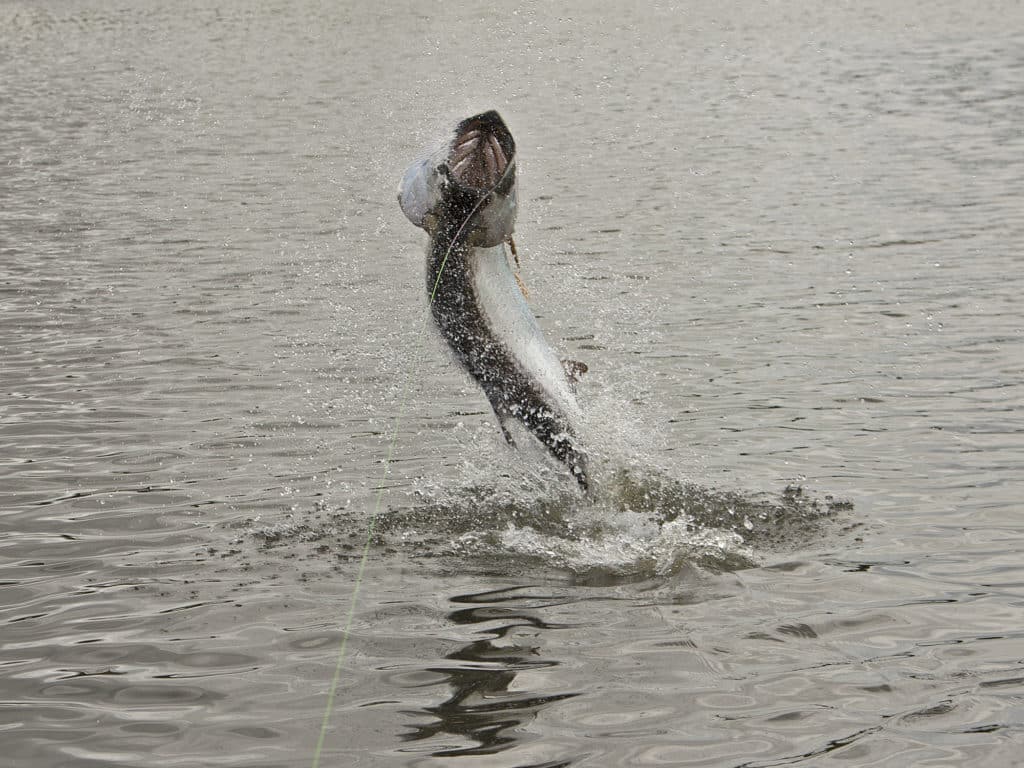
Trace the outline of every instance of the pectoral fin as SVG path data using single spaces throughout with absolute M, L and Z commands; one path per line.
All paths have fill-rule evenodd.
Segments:
M 524 298 L 529 299 L 529 292 L 521 278 L 518 272 L 514 272 L 514 276 L 517 284 Z
M 524 298 L 529 299 L 529 292 L 519 273 L 520 265 L 519 259 L 514 240 L 511 236 L 506 241 L 514 261 L 513 274 L 517 284 Z
M 583 374 L 585 374 L 589 369 L 587 365 L 580 361 L 564 359 L 561 363 L 568 379 L 573 388 Z
M 502 434 L 508 445 L 514 448 L 516 447 L 516 443 L 510 430 L 507 422 L 509 415 L 504 408 L 496 407 L 492 401 L 492 408 L 498 421 Z

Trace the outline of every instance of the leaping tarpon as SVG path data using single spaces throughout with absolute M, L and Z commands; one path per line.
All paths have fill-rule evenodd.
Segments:
M 579 439 L 582 414 L 574 392 L 574 379 L 587 367 L 572 361 L 562 362 L 545 340 L 537 322 L 525 300 L 523 286 L 512 266 L 506 244 L 511 246 L 517 210 L 516 147 L 511 133 L 497 111 L 487 111 L 460 121 L 443 143 L 408 167 L 399 189 L 399 205 L 412 223 L 428 232 L 426 281 L 432 317 L 458 362 L 478 382 L 490 403 L 507 442 L 516 445 L 508 423 L 517 419 L 569 470 L 583 489 L 588 487 L 587 458 Z

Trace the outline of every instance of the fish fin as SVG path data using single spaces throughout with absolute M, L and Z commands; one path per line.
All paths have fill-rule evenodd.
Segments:
M 508 445 L 511 447 L 516 448 L 517 447 L 514 439 L 511 433 L 507 427 L 504 422 L 499 420 L 499 425 Z
M 492 409 L 494 412 L 503 435 L 508 445 L 513 448 L 517 447 L 512 434 L 507 425 L 508 413 L 495 408 L 492 403 Z
M 515 279 L 520 290 L 524 297 L 524 298 L 529 299 L 529 292 L 521 278 L 517 270 L 514 274 Z
M 510 235 L 507 241 L 512 255 L 514 260 L 515 266 L 517 270 L 521 268 L 517 251 L 514 240 L 514 238 Z
M 512 269 L 515 280 L 524 298 L 529 299 L 529 292 L 519 273 L 520 268 L 521 268 L 518 255 L 514 241 L 511 234 L 507 241 L 508 246 L 514 261 L 514 265 Z
M 566 374 L 571 383 L 575 383 L 579 381 L 580 377 L 584 374 L 588 372 L 589 368 L 584 362 L 567 359 L 562 359 L 561 363 Z

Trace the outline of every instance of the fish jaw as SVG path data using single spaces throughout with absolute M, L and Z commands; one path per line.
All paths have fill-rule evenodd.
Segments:
M 512 238 L 518 209 L 515 146 L 511 133 L 498 113 L 492 110 L 460 121 L 447 138 L 426 152 L 407 169 L 399 186 L 398 198 L 401 209 L 412 223 L 433 235 L 441 222 L 458 219 L 466 230 L 467 242 L 483 247 L 493 247 Z

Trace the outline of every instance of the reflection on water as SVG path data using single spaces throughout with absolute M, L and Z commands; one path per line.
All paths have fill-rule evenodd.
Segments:
M 432 740 L 443 745 L 446 734 L 465 739 L 471 746 L 432 746 L 434 757 L 492 754 L 509 748 L 522 738 L 516 735 L 545 708 L 552 703 L 574 697 L 579 693 L 545 693 L 510 689 L 519 671 L 538 670 L 557 665 L 558 661 L 542 658 L 538 647 L 517 645 L 516 636 L 529 636 L 520 629 L 548 630 L 558 628 L 541 620 L 527 606 L 544 598 L 522 596 L 515 588 L 452 597 L 452 602 L 483 606 L 456 610 L 447 615 L 454 624 L 467 625 L 486 624 L 487 628 L 478 631 L 492 637 L 473 641 L 445 657 L 454 663 L 440 667 L 428 667 L 429 671 L 441 674 L 452 690 L 451 697 L 438 705 L 425 708 L 424 712 L 437 722 L 415 724 L 412 731 L 401 736 L 406 741 Z M 522 607 L 503 607 L 508 603 L 525 603 Z
M 499 6 L 233 3 L 4 2 L 0 6 L 0 715 L 5 760 L 22 768 L 152 765 L 264 767 L 301 764 L 316 744 L 345 616 L 354 616 L 323 764 L 553 766 L 1014 765 L 1023 735 L 1020 482 L 1024 469 L 1020 242 L 1024 239 L 1022 39 L 1018 4 L 661 4 L 632 9 L 607 1 Z M 436 336 L 423 332 L 423 244 L 395 206 L 394 186 L 409 157 L 457 118 L 488 107 L 501 110 L 521 147 L 522 195 L 516 238 L 532 309 L 560 354 L 590 365 L 580 386 L 603 475 L 598 503 L 586 503 L 537 450 L 507 448 L 479 392 L 458 373 Z M 369 535 L 371 556 L 353 607 L 359 556 Z M 392 465 L 384 477 L 388 434 L 401 411 Z M 373 535 L 369 520 L 382 482 L 386 491 Z

